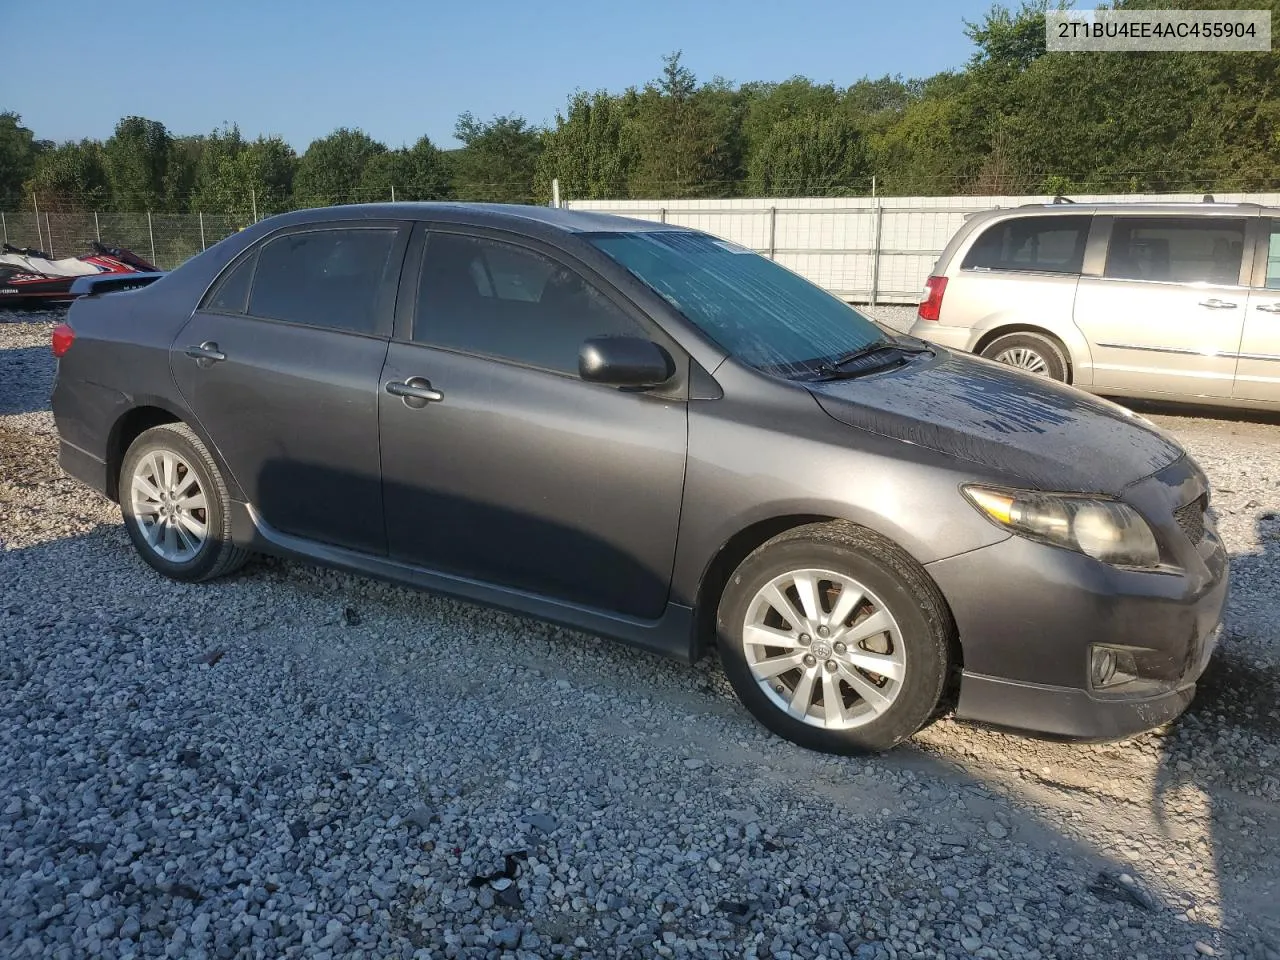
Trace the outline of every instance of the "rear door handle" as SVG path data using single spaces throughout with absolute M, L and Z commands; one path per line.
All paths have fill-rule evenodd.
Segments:
M 197 346 L 188 346 L 185 350 L 185 354 L 198 362 L 202 366 L 208 366 L 215 362 L 226 360 L 226 354 L 221 351 L 215 341 L 206 341 Z
M 1274 302 L 1276 303 L 1264 304 L 1258 304 L 1256 309 L 1264 312 L 1280 314 L 1280 302 Z
M 385 391 L 392 395 L 401 397 L 406 406 L 416 409 L 420 409 L 428 403 L 443 401 L 444 395 L 439 391 L 434 389 L 426 378 L 420 377 L 412 377 L 405 381 L 392 381 L 385 384 Z
M 1212 309 L 1232 309 L 1237 308 L 1238 304 L 1234 302 L 1222 300 L 1217 298 L 1211 298 L 1204 301 L 1200 301 L 1199 305 Z

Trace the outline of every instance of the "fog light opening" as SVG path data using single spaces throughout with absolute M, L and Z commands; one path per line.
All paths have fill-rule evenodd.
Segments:
M 1090 682 L 1093 689 L 1098 690 L 1116 688 L 1139 680 L 1137 665 L 1132 648 L 1113 647 L 1102 645 L 1090 645 Z

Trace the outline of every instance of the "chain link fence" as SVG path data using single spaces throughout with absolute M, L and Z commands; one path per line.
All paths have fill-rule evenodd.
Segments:
M 246 225 L 232 216 L 200 213 L 179 214 L 70 212 L 0 212 L 0 232 L 5 242 L 17 247 L 37 248 L 55 259 L 78 256 L 91 252 L 94 240 L 112 247 L 124 247 L 163 270 L 169 270 Z

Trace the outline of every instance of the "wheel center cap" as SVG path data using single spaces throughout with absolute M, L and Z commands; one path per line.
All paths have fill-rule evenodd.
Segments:
M 827 641 L 821 640 L 816 640 L 812 643 L 811 648 L 812 655 L 821 660 L 830 658 L 832 651 L 832 647 Z

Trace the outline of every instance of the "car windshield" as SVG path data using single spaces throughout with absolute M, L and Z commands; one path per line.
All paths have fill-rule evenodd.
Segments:
M 839 363 L 842 358 L 888 338 L 874 323 L 853 308 L 797 274 L 748 249 L 708 235 L 689 231 L 645 231 L 587 235 L 587 239 L 671 303 L 679 312 L 735 358 L 762 371 L 783 376 L 811 375 Z

